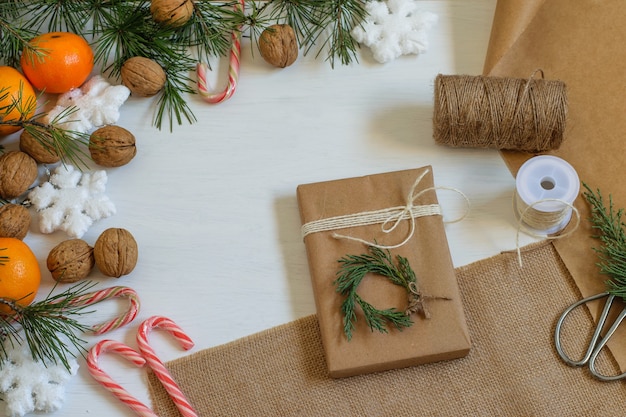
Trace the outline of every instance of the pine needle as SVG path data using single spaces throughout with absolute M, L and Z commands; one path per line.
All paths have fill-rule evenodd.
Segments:
M 53 295 L 54 288 L 43 301 L 36 302 L 27 306 L 18 305 L 19 300 L 0 299 L 0 303 L 12 309 L 13 314 L 0 314 L 0 333 L 12 346 L 26 343 L 34 359 L 46 363 L 62 364 L 66 369 L 70 369 L 69 359 L 76 356 L 76 351 L 83 352 L 85 343 L 77 334 L 90 330 L 88 326 L 81 323 L 77 320 L 83 315 L 92 311 L 85 311 L 87 306 L 77 306 L 73 305 L 74 300 L 88 292 L 95 284 L 88 281 L 75 285 L 60 293 Z M 3 343 L 0 343 L 0 369 L 8 354 Z

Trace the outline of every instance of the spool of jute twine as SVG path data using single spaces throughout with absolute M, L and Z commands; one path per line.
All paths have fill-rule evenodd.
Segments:
M 436 77 L 434 89 L 434 103 L 433 132 L 435 141 L 440 144 L 456 147 L 492 148 L 530 152 L 540 152 L 558 149 L 562 142 L 566 124 L 567 108 L 567 95 L 565 82 L 557 80 L 544 80 L 542 71 L 538 70 L 527 79 L 485 76 L 447 75 L 440 74 Z

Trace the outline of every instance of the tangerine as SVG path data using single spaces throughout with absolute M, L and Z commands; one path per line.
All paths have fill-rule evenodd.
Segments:
M 22 306 L 26 306 L 32 303 L 40 286 L 41 276 L 40 270 L 37 259 L 27 244 L 20 240 L 15 238 L 0 238 L 0 298 L 13 301 Z M 5 305 L 0 305 L 0 313 L 10 314 L 13 310 Z
M 37 97 L 33 88 L 29 81 L 19 72 L 14 68 L 7 66 L 0 66 L 0 120 L 5 121 L 13 121 L 18 120 L 22 117 L 29 118 L 35 113 Z M 22 128 L 18 126 L 0 125 L 0 137 L 16 132 Z
M 92 49 L 85 39 L 78 35 L 68 32 L 52 32 L 39 35 L 32 39 L 29 43 L 32 47 L 38 48 L 44 56 L 36 56 L 32 51 L 24 49 L 20 62 L 24 73 L 36 89 L 51 93 L 64 93 L 83 84 L 90 74 L 94 65 L 94 55 Z

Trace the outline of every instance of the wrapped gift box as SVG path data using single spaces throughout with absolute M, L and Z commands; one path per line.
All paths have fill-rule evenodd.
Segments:
M 408 219 L 402 220 L 392 232 L 386 234 L 380 224 L 347 227 L 343 229 L 313 232 L 304 236 L 321 334 L 329 373 L 333 377 L 344 377 L 411 366 L 463 357 L 468 354 L 471 344 L 441 214 L 431 214 L 414 218 L 414 224 Z M 357 323 L 350 342 L 344 334 L 341 305 L 345 297 L 336 292 L 335 281 L 340 267 L 339 260 L 347 255 L 360 255 L 368 252 L 368 245 L 353 240 L 336 238 L 335 234 L 345 235 L 384 245 L 394 245 L 412 236 L 404 245 L 390 250 L 394 259 L 399 255 L 407 258 L 416 275 L 420 290 L 423 295 L 448 298 L 427 300 L 426 304 L 431 316 L 429 319 L 417 314 L 410 315 L 414 325 L 403 329 L 388 328 L 388 333 L 373 331 L 366 325 L 362 312 L 357 306 Z M 413 204 L 420 206 L 438 205 L 431 166 L 415 169 L 302 185 L 297 188 L 298 202 L 303 226 L 322 219 L 406 206 L 408 197 L 418 178 L 424 174 L 415 188 L 416 193 L 425 190 Z M 402 311 L 406 309 L 408 301 L 407 291 L 385 278 L 372 275 L 364 278 L 358 288 L 358 295 L 378 309 L 394 307 Z

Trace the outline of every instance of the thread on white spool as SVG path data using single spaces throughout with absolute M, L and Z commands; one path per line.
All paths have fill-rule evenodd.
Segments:
M 523 227 L 531 235 L 537 237 L 549 236 L 549 240 L 566 237 L 578 228 L 580 220 L 580 214 L 574 206 L 574 201 L 578 195 L 580 187 L 579 177 L 573 167 L 561 158 L 548 155 L 542 155 L 530 159 L 524 163 L 518 172 L 516 179 L 516 190 L 514 200 L 514 207 L 519 223 L 516 241 L 518 260 L 520 267 L 522 266 L 521 252 L 519 242 L 519 234 Z M 569 232 L 555 236 L 555 234 L 560 232 L 569 224 L 573 214 L 577 217 L 575 225 Z
M 580 188 L 579 178 L 573 167 L 563 159 L 549 155 L 542 155 L 531 158 L 522 165 L 518 172 L 516 179 L 516 189 L 514 203 L 516 213 L 521 223 L 535 233 L 549 235 L 557 233 L 564 229 L 571 220 L 574 209 L 573 204 L 578 195 Z

